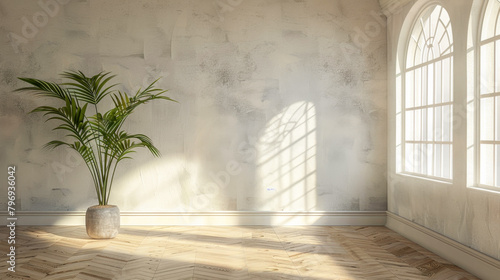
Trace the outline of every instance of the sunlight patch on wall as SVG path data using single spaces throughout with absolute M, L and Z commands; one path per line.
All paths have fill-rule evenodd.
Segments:
M 269 121 L 257 145 L 258 156 L 257 165 L 257 184 L 256 195 L 259 201 L 258 210 L 267 211 L 308 211 L 315 210 L 317 197 L 316 186 L 316 113 L 314 105 L 309 102 L 297 102 L 287 107 Z
M 169 155 L 169 158 L 165 158 L 151 159 L 146 163 L 138 165 L 131 163 L 132 168 L 127 169 L 127 165 L 122 166 L 121 174 L 116 178 L 116 182 L 114 182 L 110 202 L 130 211 L 185 211 L 196 198 L 197 175 L 199 171 L 199 164 L 193 162 L 187 161 L 183 155 Z

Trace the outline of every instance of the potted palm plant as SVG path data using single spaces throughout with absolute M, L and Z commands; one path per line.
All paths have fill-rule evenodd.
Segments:
M 87 234 L 92 238 L 113 238 L 118 234 L 120 223 L 119 207 L 108 204 L 114 177 L 118 164 L 124 160 L 131 158 L 131 153 L 138 148 L 146 148 L 155 156 L 159 157 L 160 153 L 148 136 L 141 134 L 129 134 L 122 127 L 125 121 L 133 112 L 139 106 L 153 100 L 161 100 L 176 101 L 163 95 L 166 91 L 155 87 L 156 80 L 143 90 L 139 90 L 132 96 L 113 88 L 118 84 L 109 84 L 115 76 L 106 71 L 89 77 L 78 71 L 68 71 L 60 75 L 69 82 L 59 84 L 31 78 L 18 78 L 31 85 L 15 90 L 31 92 L 38 96 L 49 97 L 47 100 L 55 99 L 60 103 L 59 107 L 44 105 L 35 108 L 31 113 L 43 113 L 47 121 L 53 120 L 59 123 L 52 129 L 66 132 L 65 138 L 51 141 L 46 144 L 44 148 L 51 149 L 63 146 L 73 149 L 80 154 L 89 170 L 97 196 L 98 205 L 89 207 L 86 212 L 86 226 Z M 113 104 L 107 111 L 103 111 L 101 101 L 107 99 L 110 105 L 109 96 Z

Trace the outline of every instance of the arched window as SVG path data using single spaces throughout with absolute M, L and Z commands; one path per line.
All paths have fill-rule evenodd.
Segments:
M 489 0 L 484 13 L 480 34 L 480 39 L 478 48 L 479 54 L 479 85 L 476 94 L 477 105 L 479 109 L 476 118 L 478 118 L 476 125 L 477 157 L 477 175 L 480 187 L 495 188 L 500 187 L 500 75 L 500 3 L 496 0 Z
M 449 16 L 446 10 L 440 5 L 432 5 L 423 10 L 414 24 L 411 31 L 406 52 L 405 61 L 401 75 L 403 81 L 401 87 L 401 104 L 402 128 L 400 132 L 402 158 L 400 172 L 428 178 L 434 178 L 442 180 L 452 180 L 452 146 L 453 82 L 453 45 L 452 30 Z

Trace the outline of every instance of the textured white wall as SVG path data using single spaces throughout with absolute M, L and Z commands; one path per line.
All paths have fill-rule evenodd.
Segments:
M 404 176 L 395 173 L 395 142 L 396 138 L 395 123 L 396 94 L 395 83 L 396 60 L 398 52 L 404 50 L 405 39 L 418 12 L 430 1 L 413 1 L 388 19 L 388 69 L 389 77 L 388 90 L 389 96 L 388 100 L 389 132 L 388 145 L 389 149 L 388 166 L 388 201 L 389 211 L 493 257 L 500 259 L 500 205 L 499 194 L 470 188 L 467 185 L 467 106 L 466 102 L 467 90 L 467 63 L 466 58 L 467 38 L 469 23 L 468 19 L 473 1 L 465 0 L 445 0 L 439 1 L 447 10 L 450 15 L 453 30 L 454 42 L 454 115 L 453 136 L 454 142 L 453 159 L 453 183 L 446 183 L 430 180 L 424 180 L 409 176 Z M 478 0 L 473 3 L 480 7 L 482 0 Z
M 21 76 L 61 81 L 57 74 L 67 69 L 80 70 L 90 75 L 102 71 L 112 71 L 125 90 L 131 91 L 161 76 L 160 86 L 168 89 L 171 97 L 178 100 L 180 104 L 161 102 L 142 108 L 129 120 L 128 129 L 149 135 L 164 156 L 157 160 L 142 150 L 119 168 L 110 203 L 119 205 L 123 211 L 238 211 L 387 210 L 386 171 L 386 23 L 377 0 L 258 0 L 138 1 L 99 0 L 62 1 L 48 0 L 34 1 L 0 1 L 0 166 L 18 165 L 18 210 L 83 210 L 96 202 L 91 180 L 81 160 L 68 150 L 45 151 L 40 148 L 55 135 L 38 115 L 27 115 L 29 111 L 42 101 L 12 90 L 23 85 L 15 78 Z M 6 181 L 6 172 L 2 172 L 0 180 Z M 0 208 L 6 208 L 3 199 Z

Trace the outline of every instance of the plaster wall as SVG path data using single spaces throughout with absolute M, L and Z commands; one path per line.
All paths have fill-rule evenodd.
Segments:
M 369 211 L 387 210 L 386 167 L 386 22 L 377 0 L 246 0 L 188 1 L 48 0 L 34 1 L 0 1 L 0 166 L 16 165 L 17 169 L 17 211 L 48 211 L 83 210 L 97 202 L 91 180 L 82 160 L 73 151 L 62 149 L 51 152 L 41 149 L 46 142 L 62 135 L 50 131 L 51 125 L 44 123 L 41 116 L 27 113 L 43 100 L 12 91 L 23 85 L 16 77 L 32 77 L 60 82 L 59 73 L 66 70 L 80 70 L 89 75 L 102 71 L 112 71 L 124 91 L 132 92 L 160 77 L 159 87 L 171 90 L 167 93 L 180 104 L 161 102 L 146 105 L 128 120 L 127 128 L 150 136 L 164 156 L 155 159 L 143 149 L 134 155 L 135 159 L 119 167 L 110 202 L 124 211 Z M 1 172 L 0 181 L 7 182 L 6 172 Z M 5 210 L 7 199 L 1 199 L 0 208 Z M 7 191 L 6 184 L 1 184 L 2 198 Z
M 472 161 L 467 158 L 467 125 L 472 113 L 467 106 L 467 86 L 474 86 L 474 79 L 467 81 L 467 40 L 469 24 L 477 27 L 478 16 L 472 17 L 472 23 L 468 22 L 471 11 L 476 15 L 484 1 L 452 0 L 441 1 L 414 1 L 404 6 L 388 18 L 388 95 L 388 116 L 389 121 L 388 154 L 388 205 L 389 211 L 497 259 L 500 259 L 500 202 L 498 193 L 473 188 L 466 182 L 472 178 L 467 166 Z M 454 70 L 453 157 L 453 182 L 443 182 L 418 178 L 396 173 L 396 122 L 395 118 L 396 108 L 396 66 L 398 54 L 401 63 L 404 59 L 404 46 L 412 25 L 418 14 L 428 3 L 438 3 L 445 7 L 450 15 L 453 32 L 454 50 Z

